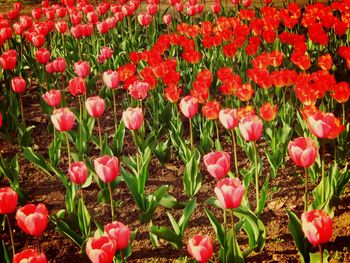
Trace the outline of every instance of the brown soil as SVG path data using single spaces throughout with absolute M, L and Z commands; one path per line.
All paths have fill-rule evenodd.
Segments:
M 268 202 L 261 218 L 267 228 L 267 236 L 266 245 L 261 253 L 253 253 L 247 258 L 247 262 L 298 262 L 299 258 L 293 241 L 287 227 L 288 219 L 284 208 L 290 208 L 299 215 L 303 208 L 302 198 L 303 194 L 303 187 L 301 179 L 297 174 L 301 174 L 289 160 L 275 179 L 270 181 L 270 189 Z M 157 249 L 152 248 L 148 234 L 148 226 L 139 222 L 138 218 L 140 214 L 125 183 L 120 183 L 114 193 L 114 199 L 123 201 L 122 206 L 117 209 L 116 219 L 128 225 L 132 230 L 139 230 L 136 240 L 132 243 L 133 253 L 128 262 L 173 262 L 180 257 L 189 256 L 185 247 L 176 251 L 166 242 L 161 241 L 161 247 Z M 20 184 L 29 195 L 28 202 L 36 203 L 41 202 L 47 206 L 52 216 L 59 210 L 65 208 L 65 189 L 56 177 L 47 175 L 26 160 L 21 154 L 19 159 L 20 169 Z M 343 262 L 350 262 L 350 223 L 350 188 L 342 198 L 334 219 L 334 227 L 333 238 L 326 246 L 332 255 L 336 255 L 336 259 Z M 53 224 L 49 224 L 49 226 L 42 236 L 38 238 L 41 248 L 52 262 L 89 262 L 81 254 L 78 248 L 73 242 L 59 234 L 54 228 Z M 150 165 L 150 176 L 147 186 L 147 192 L 152 192 L 159 186 L 165 184 L 170 185 L 170 193 L 180 201 L 185 201 L 186 197 L 183 191 L 182 180 L 183 162 L 174 161 L 166 168 L 161 166 L 155 158 Z M 34 89 L 29 89 L 23 98 L 26 111 L 26 124 L 36 126 L 33 132 L 36 150 L 47 157 L 48 146 L 52 138 L 47 131 L 48 118 L 42 114 L 38 103 L 39 96 Z M 216 241 L 214 232 L 203 210 L 203 204 L 206 199 L 214 194 L 215 181 L 201 168 L 201 172 L 203 179 L 202 187 L 197 197 L 198 205 L 192 217 L 184 239 L 185 242 L 191 236 L 197 233 L 209 234 Z M 91 215 L 103 224 L 111 221 L 109 205 L 103 205 L 97 202 L 98 187 L 94 183 L 84 191 L 87 206 Z M 36 240 L 25 234 L 15 225 L 15 245 L 17 251 L 30 247 L 35 247 Z M 163 207 L 158 207 L 153 218 L 153 225 L 171 226 Z M 1 141 L 0 146 L 4 157 L 10 158 L 19 151 L 18 146 L 13 146 Z M 133 154 L 135 150 L 130 134 L 127 132 L 124 155 Z M 104 130 L 108 130 L 112 124 L 112 113 L 109 109 L 103 124 Z M 240 168 L 245 167 L 249 162 L 243 152 L 239 152 Z M 181 216 L 182 209 L 173 209 L 172 213 L 176 219 Z M 239 236 L 239 243 L 244 247 L 247 241 L 243 234 Z M 1 232 L 6 244 L 10 246 L 8 233 Z M 223 146 L 226 151 L 231 152 L 233 147 L 227 142 Z M 249 199 L 252 204 L 255 199 L 253 188 L 251 189 Z M 221 220 L 221 212 L 217 209 L 213 209 L 216 216 Z M 61 161 L 62 167 L 66 167 L 68 161 L 64 157 Z M 263 174 L 269 172 L 265 161 Z M 8 185 L 4 178 L 0 185 Z M 260 145 L 260 157 L 264 154 Z M 214 261 L 217 261 L 217 253 L 214 253 Z M 224 141 L 224 131 L 220 131 Z M 11 221 L 15 224 L 14 214 Z M 61 155 L 66 156 L 64 149 Z M 96 156 L 90 156 L 92 160 Z M 120 110 L 121 105 L 117 105 Z

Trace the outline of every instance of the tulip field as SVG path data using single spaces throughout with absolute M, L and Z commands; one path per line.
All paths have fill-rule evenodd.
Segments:
M 316 1 L 186 0 L 110 0 L 104 1 L 70 0 L 1 3 L 0 22 L 0 263 L 85 262 L 101 263 L 148 262 L 303 262 L 307 263 L 350 262 L 350 172 L 347 168 L 350 160 L 350 0 Z

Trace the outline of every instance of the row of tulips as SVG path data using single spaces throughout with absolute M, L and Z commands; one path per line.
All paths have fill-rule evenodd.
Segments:
M 336 168 L 346 162 L 349 126 L 346 122 L 346 103 L 350 94 L 347 82 L 339 82 L 334 75 L 341 75 L 345 67 L 331 63 L 348 60 L 348 42 L 347 1 L 337 2 L 328 7 L 322 4 L 309 5 L 303 10 L 294 3 L 280 10 L 268 5 L 258 11 L 236 8 L 225 12 L 236 16 L 215 16 L 211 13 L 202 15 L 203 21 L 197 15 L 203 12 L 204 6 L 192 0 L 185 4 L 187 16 L 182 14 L 182 1 L 170 1 L 177 13 L 170 22 L 169 15 L 162 18 L 165 24 L 173 23 L 173 34 L 159 22 L 158 1 L 147 1 L 147 12 L 133 16 L 141 5 L 140 1 L 121 1 L 117 4 L 101 3 L 97 6 L 81 1 L 74 5 L 70 0 L 51 7 L 45 0 L 40 8 L 33 9 L 32 16 L 19 16 L 21 7 L 16 3 L 14 9 L 1 19 L 0 45 L 4 51 L 0 57 L 5 100 L 2 109 L 9 105 L 4 128 L 9 132 L 14 125 L 25 157 L 49 174 L 56 174 L 66 188 L 66 210 L 53 216 L 52 221 L 60 232 L 69 237 L 81 248 L 86 241 L 86 253 L 92 262 L 112 262 L 114 255 L 124 261 L 132 254 L 128 247 L 134 237 L 122 226 L 123 237 L 112 237 L 107 226 L 97 230 L 97 237 L 91 238 L 90 214 L 84 203 L 83 190 L 90 185 L 92 176 L 100 189 L 99 202 L 110 202 L 112 222 L 115 214 L 113 191 L 121 181 L 125 182 L 142 214 L 139 221 L 149 224 L 151 244 L 158 245 L 158 238 L 164 239 L 176 248 L 183 247 L 182 240 L 190 218 L 196 206 L 196 196 L 201 186 L 200 161 L 203 160 L 209 174 L 219 181 L 213 192 L 217 197 L 207 199 L 205 211 L 215 231 L 220 245 L 219 260 L 223 262 L 242 262 L 251 251 L 263 249 L 267 231 L 259 218 L 267 200 L 269 180 L 274 178 L 285 161 L 287 151 L 295 164 L 305 169 L 304 212 L 299 220 L 293 212 L 288 211 L 291 232 L 304 261 L 310 261 L 311 246 L 319 246 L 323 260 L 321 244 L 328 242 L 332 233 L 332 216 L 334 212 L 334 200 L 340 196 L 350 178 L 345 166 L 343 170 Z M 183 175 L 184 191 L 189 199 L 178 222 L 168 213 L 173 230 L 163 227 L 153 226 L 152 218 L 157 206 L 162 205 L 169 209 L 179 205 L 175 198 L 167 193 L 168 185 L 163 185 L 150 194 L 145 193 L 148 177 L 148 167 L 152 154 L 163 164 L 170 161 L 169 142 L 175 155 L 184 162 L 185 170 Z M 31 127 L 26 127 L 22 98 L 33 77 L 40 83 L 39 91 L 49 108 L 42 103 L 43 111 L 50 116 L 53 127 L 53 140 L 49 148 L 49 161 L 32 149 L 30 135 Z M 207 262 L 213 255 L 213 243 L 210 238 L 199 234 L 190 239 L 187 246 L 188 251 L 198 262 Z M 222 150 L 219 123 L 228 131 L 233 145 L 234 173 L 230 171 L 230 154 Z M 122 157 L 125 128 L 131 131 L 136 148 L 135 157 Z M 114 128 L 112 145 L 100 122 L 105 118 L 109 107 L 113 108 Z M 261 139 L 269 143 L 265 150 L 270 169 L 261 187 L 263 167 L 259 151 Z M 335 163 L 326 173 L 325 148 L 330 139 L 334 142 Z M 242 228 L 249 236 L 249 249 L 242 252 L 236 237 Z M 246 153 L 251 163 L 249 170 L 244 170 L 236 153 L 241 150 Z M 128 93 L 122 104 L 124 110 L 120 122 L 117 108 L 123 87 Z M 184 128 L 180 112 L 189 120 L 189 141 L 184 140 Z M 209 205 L 223 210 L 223 224 L 210 212 Z M 250 204 L 247 195 L 251 182 L 255 185 L 255 205 Z M 309 202 L 309 178 L 319 185 L 313 190 L 314 200 Z M 89 158 L 92 147 L 90 141 L 99 148 L 101 157 Z M 66 144 L 68 164 L 60 159 L 62 144 Z M 344 119 L 337 119 L 332 112 L 340 104 Z M 24 255 L 45 259 L 43 254 L 25 251 Z M 216 1 L 213 6 L 213 13 L 225 15 Z M 19 191 L 17 176 L 8 176 L 10 182 Z M 68 94 L 77 97 L 79 106 L 73 107 Z M 13 162 L 2 161 L 1 168 L 9 170 Z M 78 226 L 70 225 L 70 216 L 76 216 L 79 222 Z M 21 41 L 11 41 L 12 33 L 11 25 Z M 98 128 L 98 139 L 92 131 L 96 120 Z M 122 223 L 113 222 L 112 232 L 120 233 L 114 229 Z M 335 32 L 333 37 L 325 32 L 325 28 Z M 302 34 L 301 26 L 307 29 L 308 35 Z M 15 122 L 18 116 L 22 116 L 22 124 Z M 231 224 L 227 223 L 227 213 L 231 214 Z M 59 169 L 61 161 L 68 171 Z M 242 1 L 243 6 L 249 6 L 251 1 Z M 94 84 L 101 79 L 104 86 Z M 52 47 L 42 47 L 51 41 Z M 4 123 L 0 114 L 0 127 Z M 291 140 L 295 134 L 301 137 Z M 291 126 L 296 126 L 294 134 Z

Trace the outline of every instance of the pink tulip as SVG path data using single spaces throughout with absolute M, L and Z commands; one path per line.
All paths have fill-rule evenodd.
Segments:
M 137 80 L 131 85 L 130 85 L 129 89 L 129 93 L 134 99 L 138 100 L 142 100 L 146 98 L 147 97 L 147 93 L 149 89 L 149 84 L 146 82 L 144 82 Z
M 102 236 L 98 238 L 89 238 L 86 244 L 86 253 L 92 263 L 111 263 L 113 260 L 116 249 L 115 241 L 114 241 L 110 239 L 106 236 Z
M 74 64 L 74 71 L 78 76 L 82 78 L 86 78 L 90 73 L 90 67 L 88 63 L 89 62 L 83 61 L 79 61 Z
M 38 252 L 33 249 L 26 249 L 21 252 L 14 255 L 12 263 L 46 263 L 47 261 L 46 257 L 44 253 L 39 254 Z
M 68 170 L 68 174 L 72 182 L 78 185 L 83 185 L 85 182 L 88 176 L 88 170 L 84 162 L 80 161 L 81 162 L 76 162 L 72 163 Z
M 217 183 L 217 185 L 214 191 L 223 209 L 232 209 L 237 208 L 240 206 L 244 193 L 245 189 L 241 182 L 238 178 L 225 178 L 221 180 Z
M 262 135 L 262 131 L 263 125 L 261 119 L 256 115 L 250 115 L 241 119 L 239 125 L 239 129 L 243 137 L 246 141 L 256 141 L 260 139 Z
M 85 103 L 86 108 L 89 115 L 92 117 L 98 118 L 102 116 L 104 112 L 105 108 L 105 103 L 103 99 L 101 97 L 97 96 L 93 96 L 93 97 L 88 98 Z
M 51 120 L 55 128 L 59 131 L 66 131 L 71 130 L 74 124 L 75 118 L 75 116 L 73 112 L 68 108 L 60 108 L 54 110 L 52 115 L 51 116 Z
M 98 176 L 103 182 L 108 183 L 113 181 L 119 174 L 119 161 L 117 157 L 112 157 L 105 155 L 94 160 L 94 165 L 95 171 Z
M 319 138 L 327 138 L 332 139 L 338 137 L 339 134 L 344 130 L 345 126 L 341 124 L 340 120 L 333 115 L 333 113 L 325 113 L 320 111 L 308 117 L 307 121 L 309 129 L 310 129 L 311 133 Z
M 138 108 L 132 108 L 130 107 L 124 111 L 122 116 L 125 126 L 130 130 L 138 130 L 141 126 L 143 122 L 143 116 L 142 109 L 137 107 Z
M 151 15 L 146 13 L 140 13 L 137 18 L 138 18 L 138 21 L 141 26 L 146 27 L 151 23 L 151 19 L 152 19 Z
M 169 25 L 171 23 L 172 17 L 170 14 L 166 14 L 163 16 L 163 20 L 164 24 Z
M 50 58 L 50 52 L 45 48 L 42 48 L 38 49 L 35 53 L 36 61 L 37 59 L 38 63 L 43 64 L 47 64 L 49 62 Z
M 18 209 L 16 214 L 16 218 L 18 226 L 25 232 L 33 236 L 39 236 L 43 233 L 47 226 L 48 222 L 48 211 L 45 205 L 43 204 L 38 204 L 37 206 L 33 204 L 28 204 Z
M 237 115 L 237 111 L 236 109 L 232 109 L 226 108 L 228 109 L 222 109 L 219 114 L 219 119 L 221 123 L 225 128 L 230 130 L 238 126 L 239 120 L 238 116 Z
M 213 252 L 213 244 L 209 236 L 206 235 L 202 236 L 201 234 L 197 234 L 188 240 L 187 249 L 190 255 L 196 259 L 194 260 L 196 260 L 201 263 L 205 263 L 209 261 L 209 260 L 212 256 Z
M 242 3 L 243 7 L 247 8 L 248 7 L 251 5 L 251 0 L 242 0 Z
M 86 88 L 85 79 L 80 77 L 75 77 L 69 81 L 69 92 L 74 96 L 78 96 L 82 95 L 86 93 Z
M 0 214 L 9 214 L 15 211 L 16 207 L 17 207 L 18 195 L 16 192 L 9 187 L 3 187 L 5 188 L 0 188 Z
M 117 71 L 107 70 L 109 71 L 104 72 L 103 75 L 103 81 L 106 86 L 113 89 L 117 88 L 119 84 L 119 80 Z
M 11 85 L 14 92 L 17 93 L 23 93 L 21 92 L 25 91 L 26 86 L 26 82 L 23 77 L 19 76 L 18 77 L 14 77 L 11 81 Z
M 105 233 L 107 234 L 109 238 L 115 241 L 116 245 L 116 250 L 123 250 L 127 248 L 130 240 L 131 233 L 128 227 L 121 223 L 117 221 L 114 221 L 114 222 L 107 224 L 104 228 Z
M 42 97 L 47 104 L 52 107 L 56 107 L 60 105 L 62 98 L 62 96 L 60 90 L 57 90 L 53 89 L 49 91 L 47 91 L 44 95 L 43 93 Z
M 314 163 L 317 156 L 317 148 L 315 143 L 311 138 L 307 138 L 299 137 L 290 142 L 288 146 L 289 155 L 295 164 L 302 167 L 307 168 L 309 167 Z
M 331 239 L 332 235 L 332 220 L 327 213 L 322 210 L 311 210 L 311 211 L 303 213 L 301 217 L 302 229 L 309 242 L 314 246 L 317 246 L 321 244 L 326 243 Z
M 188 118 L 192 118 L 197 114 L 198 110 L 198 103 L 197 99 L 191 96 L 187 96 L 183 98 L 182 98 L 180 102 L 180 109 L 184 116 Z
M 213 152 L 206 154 L 203 158 L 205 166 L 206 166 L 207 170 L 211 176 L 217 179 L 221 179 L 227 175 L 230 170 L 230 157 L 228 153 L 226 152 Z

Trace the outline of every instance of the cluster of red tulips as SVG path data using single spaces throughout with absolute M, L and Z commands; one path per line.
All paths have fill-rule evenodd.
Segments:
M 197 206 L 196 197 L 203 183 L 199 164 L 203 161 L 208 174 L 216 180 L 216 186 L 202 205 L 216 236 L 215 242 L 210 235 L 197 234 L 187 240 L 187 251 L 197 262 L 209 262 L 213 257 L 220 262 L 242 262 L 253 251 L 263 251 L 267 231 L 260 218 L 269 196 L 269 181 L 276 178 L 288 159 L 304 170 L 304 212 L 287 210 L 290 230 L 303 263 L 316 256 L 321 262 L 328 257 L 322 246 L 332 238 L 332 220 L 336 204 L 350 179 L 347 169 L 350 129 L 347 119 L 347 105 L 350 94 L 347 71 L 350 66 L 350 2 L 345 0 L 329 4 L 317 3 L 302 7 L 293 2 L 277 9 L 269 0 L 259 9 L 249 9 L 251 0 L 233 1 L 230 6 L 217 0 L 212 2 L 211 11 L 206 11 L 205 2 L 170 0 L 168 9 L 163 13 L 159 0 L 146 0 L 146 6 L 139 0 L 119 0 L 113 3 L 102 2 L 95 5 L 86 0 L 62 0 L 61 4 L 52 4 L 44 0 L 41 7 L 31 9 L 31 15 L 21 15 L 23 5 L 17 2 L 6 14 L 0 14 L 0 78 L 2 90 L 0 100 L 0 133 L 11 144 L 11 136 L 17 133 L 19 146 L 25 158 L 49 174 L 57 176 L 66 189 L 65 211 L 50 216 L 44 204 L 27 204 L 17 210 L 16 217 L 18 226 L 29 235 L 39 236 L 44 232 L 50 219 L 60 233 L 74 241 L 93 263 L 126 261 L 131 254 L 132 242 L 137 233 L 115 219 L 116 203 L 113 191 L 122 181 L 128 187 L 137 207 L 141 212 L 140 222 L 148 224 L 150 238 L 154 246 L 159 246 L 158 238 L 162 238 L 177 249 L 181 248 L 188 223 Z M 14 167 L 18 156 L 9 161 L 1 155 L 0 174 L 8 179 L 11 187 L 0 188 L 0 214 L 7 218 L 11 241 L 13 262 L 47 262 L 39 243 L 35 249 L 28 248 L 16 254 L 9 215 L 16 210 L 18 199 L 25 203 Z M 48 129 L 53 134 L 47 157 L 35 152 L 23 102 L 28 87 L 33 87 L 43 101 L 41 108 L 48 117 Z M 150 159 L 158 159 L 161 166 L 175 158 L 183 161 L 183 190 L 189 200 L 184 204 L 168 193 L 168 184 L 146 192 Z M 85 204 L 84 193 L 93 181 L 99 187 L 98 202 L 110 202 L 111 220 L 104 227 L 94 219 L 97 230 L 92 234 L 90 213 Z M 173 229 L 153 224 L 154 212 L 160 205 L 165 207 Z M 131 131 L 136 151 L 133 156 L 123 150 L 125 129 Z M 238 242 L 241 230 L 247 233 L 249 246 L 244 252 Z M 113 110 L 114 131 L 103 127 L 110 109 Z M 180 207 L 184 209 L 178 223 L 170 211 Z M 334 162 L 326 162 L 326 150 L 333 152 Z M 252 185 L 255 191 L 253 204 L 247 197 Z M 249 164 L 242 164 L 241 155 L 246 154 Z M 223 148 L 222 141 L 232 142 L 232 147 Z M 213 210 L 223 212 L 221 219 L 215 217 Z M 189 122 L 188 137 L 183 122 Z M 78 223 L 74 225 L 69 217 L 74 217 Z M 100 154 L 91 154 L 96 147 Z M 231 151 L 234 165 L 231 172 Z M 93 131 L 96 122 L 98 135 Z M 266 158 L 260 157 L 262 150 Z

